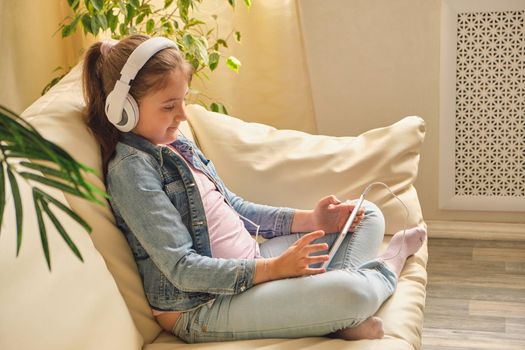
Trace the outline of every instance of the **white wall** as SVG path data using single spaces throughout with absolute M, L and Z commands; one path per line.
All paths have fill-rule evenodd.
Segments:
M 524 213 L 445 210 L 438 209 L 439 112 L 440 22 L 441 1 L 437 0 L 298 0 L 316 119 L 319 133 L 335 135 L 355 135 L 367 130 L 388 125 L 408 115 L 418 115 L 424 118 L 427 124 L 427 134 L 421 156 L 419 177 L 416 184 L 426 220 L 449 220 L 505 222 L 525 222 Z

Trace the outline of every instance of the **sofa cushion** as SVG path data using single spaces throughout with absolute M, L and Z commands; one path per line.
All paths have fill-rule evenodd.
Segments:
M 124 301 L 100 254 L 94 247 L 88 233 L 67 215 L 51 206 L 53 211 L 81 252 L 84 262 L 80 261 L 71 251 L 49 220 L 46 223 L 52 270 L 48 270 L 41 245 L 37 221 L 32 200 L 31 189 L 26 181 L 18 179 L 24 205 L 23 238 L 19 256 L 16 258 L 16 230 L 15 215 L 9 185 L 7 189 L 7 205 L 0 237 L 0 275 L 3 281 L 0 290 L 0 349 L 39 349 L 60 350 L 81 349 L 141 349 L 143 340 L 136 328 Z M 45 188 L 46 192 L 64 203 L 66 203 L 61 191 Z
M 203 151 L 214 163 L 220 176 L 232 191 L 253 202 L 307 209 L 312 209 L 320 198 L 332 193 L 342 200 L 358 198 L 367 185 L 377 181 L 384 182 L 408 207 L 410 213 L 408 227 L 424 224 L 420 204 L 413 184 L 417 176 L 420 150 L 425 134 L 425 122 L 419 117 L 406 117 L 392 125 L 368 131 L 356 137 L 336 137 L 317 135 L 291 130 L 279 130 L 263 124 L 245 122 L 239 119 L 216 113 L 209 112 L 200 106 L 192 105 L 189 109 L 191 125 L 198 143 Z M 385 215 L 387 234 L 393 234 L 405 226 L 405 208 L 382 186 L 378 185 L 371 188 L 366 198 L 379 206 Z

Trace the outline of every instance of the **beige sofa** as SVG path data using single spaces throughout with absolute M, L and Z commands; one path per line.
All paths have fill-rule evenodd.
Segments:
M 383 305 L 377 314 L 385 320 L 385 339 L 348 342 L 329 338 L 276 339 L 188 345 L 162 330 L 154 320 L 144 296 L 140 278 L 124 237 L 115 226 L 111 212 L 107 207 L 95 205 L 58 191 L 49 189 L 87 220 L 94 229 L 90 236 L 69 218 L 59 215 L 84 257 L 84 264 L 78 260 L 48 222 L 48 234 L 51 254 L 52 272 L 48 272 L 42 251 L 29 186 L 22 181 L 21 190 L 24 201 L 24 235 L 20 255 L 16 257 L 15 226 L 10 194 L 0 237 L 0 349 L 120 349 L 174 350 L 179 349 L 353 349 L 420 349 L 425 295 L 427 251 L 425 246 L 409 260 L 403 271 L 395 294 Z M 235 192 L 252 201 L 310 209 L 323 195 L 334 194 L 343 199 L 356 198 L 369 182 L 384 181 L 410 208 L 409 226 L 424 225 L 421 210 L 413 183 L 417 175 L 420 147 L 425 134 L 424 121 L 418 117 L 407 117 L 392 125 L 370 131 L 355 137 L 339 137 L 317 136 L 290 130 L 278 130 L 262 124 L 246 123 L 238 119 L 209 112 L 198 106 L 189 106 L 190 120 L 183 127 L 183 134 L 193 138 L 213 161 L 226 184 Z M 84 124 L 82 113 L 84 105 L 80 83 L 80 70 L 78 66 L 47 94 L 38 100 L 23 113 L 23 117 L 35 125 L 46 138 L 62 146 L 80 161 L 100 170 L 100 159 L 97 145 Z M 379 205 L 385 214 L 388 235 L 403 228 L 403 208 L 384 189 L 374 188 L 366 198 Z M 88 179 L 97 186 L 103 187 L 100 177 L 92 176 Z M 360 122 L 357 115 L 351 122 Z

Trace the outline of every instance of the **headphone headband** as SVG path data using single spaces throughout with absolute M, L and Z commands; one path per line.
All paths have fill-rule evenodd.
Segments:
M 121 75 L 120 79 L 116 81 L 115 86 L 106 98 L 106 102 L 105 109 L 108 120 L 120 130 L 125 132 L 129 131 L 135 127 L 138 121 L 138 106 L 136 102 L 129 93 L 131 81 L 134 79 L 140 70 L 153 55 L 166 48 L 173 48 L 178 49 L 175 43 L 171 40 L 164 37 L 155 37 L 146 40 L 136 47 L 128 58 L 120 73 Z
M 130 81 L 133 80 L 139 71 L 151 57 L 159 51 L 163 49 L 172 47 L 177 48 L 173 41 L 164 37 L 155 37 L 147 40 L 142 43 L 131 53 L 121 71 L 121 81 L 129 84 Z

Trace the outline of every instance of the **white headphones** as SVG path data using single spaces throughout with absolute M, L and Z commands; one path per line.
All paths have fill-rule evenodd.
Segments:
M 128 58 L 120 73 L 121 75 L 120 79 L 116 81 L 114 89 L 106 96 L 105 110 L 108 120 L 119 130 L 125 132 L 131 131 L 137 124 L 139 119 L 139 110 L 138 105 L 134 98 L 129 93 L 130 87 L 130 83 L 136 76 L 139 71 L 150 58 L 162 49 L 169 48 L 173 48 L 178 49 L 175 43 L 171 40 L 164 37 L 155 37 L 147 40 L 140 44 L 131 54 Z

